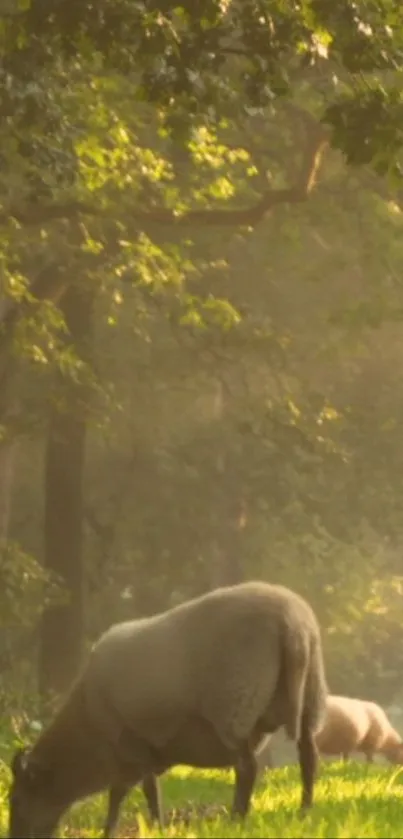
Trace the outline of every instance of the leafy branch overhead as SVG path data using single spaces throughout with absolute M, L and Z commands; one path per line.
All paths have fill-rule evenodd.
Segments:
M 181 257 L 165 256 L 164 231 L 177 238 L 201 235 L 204 228 L 253 228 L 276 207 L 305 201 L 318 181 L 326 147 L 338 147 L 350 163 L 368 165 L 383 175 L 399 175 L 403 134 L 401 73 L 403 33 L 400 0 L 369 1 L 304 0 L 299 4 L 265 0 L 212 0 L 157 4 L 144 0 L 101 0 L 95 5 L 87 0 L 14 0 L 0 15 L 0 218 L 2 245 L 2 290 L 7 300 L 0 310 L 2 357 L 11 348 L 19 321 L 35 311 L 36 322 L 53 316 L 41 304 L 57 301 L 78 275 L 99 286 L 131 273 L 135 278 L 151 273 L 142 269 L 139 239 L 143 232 L 183 277 L 189 268 L 177 269 Z
M 138 226 L 154 224 L 161 225 L 198 226 L 211 225 L 254 226 L 269 212 L 280 204 L 302 202 L 308 197 L 315 184 L 323 153 L 327 143 L 325 132 L 318 127 L 313 136 L 307 139 L 306 148 L 302 154 L 299 176 L 296 182 L 288 187 L 275 189 L 269 188 L 254 204 L 244 208 L 175 211 L 164 208 L 157 208 L 147 211 L 133 207 L 126 218 L 126 224 Z M 10 206 L 7 212 L 0 213 L 0 223 L 7 223 L 11 217 L 25 225 L 41 225 L 59 219 L 77 219 L 81 214 L 89 216 L 108 218 L 111 214 L 111 208 L 104 209 L 91 202 L 70 201 L 65 203 L 39 204 L 34 203 L 21 208 Z
M 279 106 L 310 86 L 314 93 L 317 119 L 330 127 L 330 142 L 338 146 L 352 163 L 371 163 L 382 172 L 398 169 L 398 158 L 403 139 L 403 103 L 399 74 L 402 64 L 403 36 L 399 0 L 379 2 L 343 0 L 335 6 L 330 0 L 307 0 L 300 4 L 243 0 L 158 4 L 128 0 L 100 0 L 95 15 L 93 4 L 83 0 L 44 3 L 39 0 L 21 3 L 19 11 L 2 17 L 0 34 L 3 63 L 1 112 L 8 122 L 6 149 L 23 157 L 26 177 L 32 183 L 35 200 L 13 201 L 18 184 L 11 184 L 3 197 L 2 222 L 10 215 L 24 223 L 46 222 L 55 218 L 76 216 L 80 212 L 95 214 L 93 205 L 83 196 L 60 200 L 53 193 L 57 185 L 70 192 L 77 178 L 79 137 L 106 129 L 105 108 L 124 109 L 118 118 L 131 133 L 149 110 L 148 146 L 154 148 L 162 131 L 186 146 L 196 126 L 205 125 L 216 131 L 224 120 L 243 125 L 253 111 L 263 115 L 268 138 Z M 247 209 L 232 208 L 232 214 L 182 212 L 181 224 L 252 224 L 276 204 L 305 198 L 310 177 L 305 172 L 297 183 L 267 192 Z M 138 207 L 128 214 L 136 222 L 172 224 L 179 216 L 162 208 L 143 214 Z M 116 150 L 114 165 L 119 144 L 109 135 L 99 144 L 98 165 L 103 168 Z M 33 170 L 50 164 L 58 178 L 39 176 Z

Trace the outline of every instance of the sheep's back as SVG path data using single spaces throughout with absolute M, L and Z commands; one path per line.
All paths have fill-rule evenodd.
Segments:
M 88 702 L 96 720 L 114 738 L 119 735 L 122 727 L 128 726 L 137 733 L 150 738 L 157 745 L 164 742 L 176 725 L 176 719 L 186 707 L 186 691 L 184 642 L 185 638 L 175 632 L 175 627 L 167 620 L 168 612 L 153 617 L 136 621 L 130 621 L 112 626 L 93 647 L 85 674 Z M 155 724 L 157 718 L 160 722 L 160 731 Z
M 305 637 L 317 631 L 313 612 L 303 599 L 283 587 L 257 582 L 251 582 L 236 586 L 220 588 L 150 618 L 118 624 L 107 631 L 94 646 L 87 671 L 88 694 L 101 723 L 117 730 L 122 721 L 139 732 L 150 732 L 156 745 L 168 741 L 187 714 L 200 714 L 212 724 L 229 745 L 249 734 L 260 717 L 264 716 L 277 688 L 285 639 L 288 643 L 305 645 Z M 277 725 L 284 723 L 278 716 Z

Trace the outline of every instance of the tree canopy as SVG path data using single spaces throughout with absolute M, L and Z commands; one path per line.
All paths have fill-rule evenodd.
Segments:
M 27 469 L 15 466 L 15 502 L 0 508 L 2 533 L 9 537 L 2 561 L 9 624 L 15 621 L 31 585 L 34 618 L 43 565 L 63 580 L 75 602 L 69 619 L 78 639 L 84 633 L 83 602 L 90 602 L 88 624 L 92 633 L 108 616 L 151 609 L 224 580 L 257 574 L 297 584 L 314 601 L 326 629 L 329 655 L 339 679 L 369 678 L 368 656 L 395 686 L 401 639 L 396 620 L 400 575 L 400 366 L 403 351 L 398 332 L 401 316 L 403 110 L 402 75 L 403 22 L 400 2 L 364 0 L 241 0 L 178 4 L 115 0 L 7 0 L 0 9 L 0 273 L 0 434 L 4 498 L 11 498 L 11 455 L 17 442 L 26 453 Z M 63 662 L 55 626 L 67 605 L 50 608 L 47 593 L 42 605 L 51 661 Z M 342 645 L 356 632 L 350 658 L 341 673 Z M 19 600 L 15 593 L 17 580 L 25 579 Z

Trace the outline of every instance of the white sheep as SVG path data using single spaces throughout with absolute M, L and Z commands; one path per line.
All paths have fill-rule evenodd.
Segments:
M 403 745 L 401 737 L 391 724 L 384 710 L 376 703 L 355 698 L 333 695 L 328 695 L 326 702 L 326 715 L 323 725 L 316 735 L 315 740 L 320 754 L 327 755 L 341 755 L 346 761 L 352 752 L 362 752 L 366 757 L 368 762 L 372 762 L 376 753 L 383 755 L 391 762 L 403 764 Z

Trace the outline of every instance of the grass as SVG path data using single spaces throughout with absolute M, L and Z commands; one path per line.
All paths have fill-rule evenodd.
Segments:
M 204 811 L 213 805 L 229 806 L 232 795 L 232 773 L 218 772 L 198 772 L 180 767 L 163 777 L 162 782 L 165 811 L 192 805 L 196 813 L 187 825 L 183 822 L 168 825 L 163 833 L 148 829 L 144 801 L 140 790 L 133 791 L 122 808 L 118 833 L 122 837 L 138 836 L 142 837 L 155 836 L 219 839 L 223 837 L 301 837 L 347 839 L 351 837 L 399 837 L 403 835 L 403 772 L 398 772 L 384 764 L 368 765 L 352 761 L 346 765 L 339 763 L 323 763 L 315 792 L 315 805 L 311 813 L 301 820 L 298 814 L 300 792 L 299 771 L 296 764 L 263 773 L 256 787 L 251 814 L 243 827 L 231 825 L 225 815 L 202 818 L 197 816 L 197 809 Z M 77 805 L 71 810 L 61 831 L 61 837 L 96 837 L 100 835 L 106 811 L 106 799 L 104 794 Z M 7 787 L 9 775 L 5 762 L 0 765 L 0 830 L 4 837 L 7 827 Z

